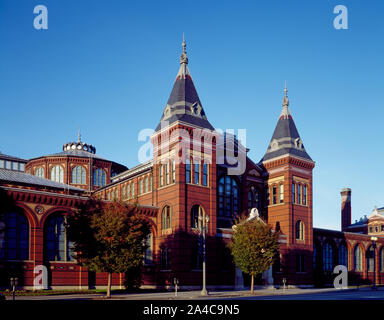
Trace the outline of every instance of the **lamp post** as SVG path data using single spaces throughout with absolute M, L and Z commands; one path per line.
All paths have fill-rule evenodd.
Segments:
M 376 241 L 379 239 L 376 237 L 372 236 L 371 238 L 373 250 L 373 262 L 374 266 L 373 271 L 373 283 L 372 290 L 376 290 L 377 289 L 376 286 Z
M 198 218 L 199 222 L 199 236 L 202 237 L 202 252 L 203 266 L 202 264 L 203 272 L 203 286 L 201 291 L 201 295 L 203 296 L 207 296 L 208 294 L 206 287 L 206 234 L 208 226 L 209 220 L 209 216 L 204 214 L 204 211 L 202 214 L 202 210 L 199 210 L 199 214 Z

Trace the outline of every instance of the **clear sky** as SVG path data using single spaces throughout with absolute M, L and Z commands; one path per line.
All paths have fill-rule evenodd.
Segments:
M 284 81 L 287 80 L 291 112 L 307 151 L 316 163 L 313 175 L 314 198 L 313 209 L 315 227 L 340 229 L 340 190 L 345 187 L 352 187 L 352 220 L 371 213 L 374 206 L 384 206 L 384 150 L 383 146 L 384 96 L 383 38 L 384 32 L 384 2 L 380 0 L 242 1 L 211 1 L 43 0 L 0 0 L 0 152 L 28 159 L 62 151 L 62 144 L 77 139 L 77 131 L 81 128 L 82 140 L 95 146 L 99 155 L 131 167 L 138 164 L 138 151 L 142 144 L 137 138 L 139 131 L 145 128 L 156 128 L 170 93 L 179 65 L 182 35 L 185 31 L 190 70 L 207 116 L 213 127 L 224 129 L 247 129 L 247 147 L 251 148 L 249 156 L 257 163 L 264 155 L 281 111 Z M 340 3 L 348 8 L 348 30 L 335 30 L 333 8 Z M 48 12 L 48 30 L 36 30 L 33 25 L 35 5 L 46 5 Z

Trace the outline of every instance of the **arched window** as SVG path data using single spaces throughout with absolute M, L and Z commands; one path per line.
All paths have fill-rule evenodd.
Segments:
M 94 186 L 98 186 L 101 187 L 106 185 L 106 175 L 104 170 L 100 168 L 98 168 L 94 170 L 94 177 L 93 182 Z
M 362 265 L 362 250 L 360 246 L 358 245 L 357 245 L 354 250 L 354 270 L 357 271 L 361 271 L 363 270 Z
M 60 183 L 64 183 L 64 171 L 62 167 L 58 165 L 55 165 L 51 170 L 51 174 L 50 176 L 52 181 L 58 182 Z
M 384 272 L 384 248 L 383 246 L 380 250 L 379 259 L 380 257 L 380 271 L 383 272 Z
M 367 251 L 366 255 L 367 261 L 367 268 L 369 272 L 373 272 L 374 271 L 375 255 L 375 251 L 373 247 L 374 246 L 370 246 Z
M 72 183 L 76 184 L 80 184 L 85 185 L 86 183 L 86 170 L 81 166 L 77 166 L 72 169 Z
M 139 182 L 139 194 L 142 194 L 143 192 L 143 179 L 140 179 Z
M 171 208 L 169 206 L 165 206 L 162 212 L 162 230 L 171 228 Z
M 44 178 L 45 177 L 44 173 L 44 169 L 41 167 L 39 167 L 35 169 L 35 176 L 42 178 Z
M 191 162 L 189 158 L 186 159 L 185 167 L 186 183 L 191 183 Z
M 252 190 L 249 190 L 248 195 L 248 209 L 251 210 L 249 209 L 253 208 L 253 194 Z
M 135 183 L 133 182 L 131 187 L 131 191 L 132 197 L 130 198 L 134 199 L 135 195 Z
M 7 212 L 0 217 L 0 226 L 2 224 L 3 234 L 0 233 L 0 259 L 15 260 L 29 260 L 29 225 L 28 221 L 26 217 L 23 213 L 16 211 L 12 212 Z
M 304 240 L 304 223 L 300 220 L 299 219 L 296 223 L 295 229 L 296 239 L 299 240 Z
M 176 161 L 173 159 L 171 162 L 172 168 L 171 179 L 171 183 L 175 183 L 176 179 Z
M 45 251 L 45 260 L 50 261 L 74 261 L 73 254 L 74 254 L 73 247 L 73 243 L 68 239 L 64 225 L 65 219 L 63 215 L 59 213 L 55 213 L 48 217 L 45 223 L 44 233 Z
M 203 211 L 202 207 L 198 205 L 194 205 L 191 210 L 191 228 L 198 228 L 199 226 L 199 221 L 198 219 L 201 214 L 201 216 L 203 215 Z
M 146 241 L 146 248 L 144 254 L 144 263 L 147 264 L 151 264 L 153 261 L 153 236 L 152 232 L 147 236 Z
M 338 264 L 346 266 L 348 269 L 348 252 L 347 247 L 345 243 L 341 243 L 339 247 L 339 253 L 338 251 L 339 257 L 338 256 L 339 261 Z
M 334 262 L 333 259 L 333 248 L 331 244 L 327 241 L 325 243 L 323 247 L 323 267 L 324 271 L 333 271 Z
M 219 181 L 219 188 L 218 192 L 219 202 L 219 216 L 230 217 L 239 212 L 239 201 L 238 186 L 236 181 L 233 177 L 229 176 L 223 176 Z
M 169 180 L 169 164 L 168 161 L 165 165 L 164 163 L 165 177 L 165 185 L 168 185 L 170 181 Z

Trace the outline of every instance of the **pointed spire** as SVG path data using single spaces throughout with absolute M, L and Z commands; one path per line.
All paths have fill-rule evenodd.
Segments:
M 288 90 L 287 89 L 287 82 L 285 79 L 284 96 L 282 103 L 283 108 L 281 113 L 280 116 L 281 117 L 285 119 L 286 119 L 292 116 L 288 107 L 289 107 L 289 100 L 287 94 Z
M 80 128 L 79 126 L 78 135 L 78 142 L 81 142 L 81 137 Z
M 186 44 L 184 34 L 183 32 L 182 52 L 182 53 L 180 57 L 180 64 L 188 64 L 188 60 L 186 52 Z

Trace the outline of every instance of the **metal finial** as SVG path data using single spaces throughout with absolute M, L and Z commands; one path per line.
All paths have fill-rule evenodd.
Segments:
M 79 126 L 78 137 L 78 142 L 81 142 L 81 137 L 80 128 Z
M 287 96 L 287 91 L 288 93 L 287 86 L 287 81 L 285 80 L 284 94 L 283 103 L 282 102 L 283 106 L 284 106 L 288 107 L 289 105 L 289 100 Z
M 182 52 L 180 59 L 180 64 L 184 64 L 182 63 L 188 64 L 188 60 L 186 52 L 186 44 L 184 34 L 183 32 Z

